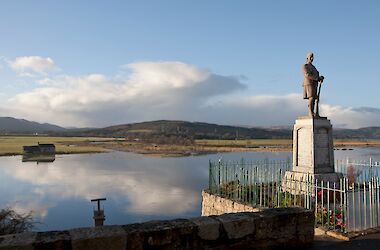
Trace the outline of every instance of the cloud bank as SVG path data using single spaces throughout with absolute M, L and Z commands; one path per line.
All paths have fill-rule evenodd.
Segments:
M 94 74 L 75 76 L 68 75 L 52 76 L 45 75 L 42 79 L 37 80 L 39 87 L 27 92 L 17 94 L 8 100 L 6 109 L 9 115 L 37 121 L 54 123 L 64 126 L 95 126 L 99 127 L 123 123 L 162 119 L 169 119 L 210 122 L 234 125 L 265 126 L 292 125 L 296 117 L 307 113 L 307 103 L 302 98 L 300 94 L 292 93 L 285 93 L 281 96 L 265 95 L 249 95 L 243 78 L 221 75 L 208 70 L 180 62 L 138 62 L 121 66 L 122 73 L 114 76 L 108 76 L 101 74 Z M 380 111 L 375 108 L 365 108 L 343 107 L 326 104 L 322 100 L 321 113 L 333 120 L 335 126 L 354 128 L 368 126 L 373 126 L 380 123 Z M 15 59 L 11 65 L 13 69 L 24 70 L 29 69 L 35 72 L 44 73 L 56 67 L 54 63 L 50 58 L 33 57 L 20 57 Z
M 9 100 L 9 107 L 13 107 L 12 112 L 27 119 L 42 120 L 69 126 L 73 125 L 86 126 L 103 126 L 123 122 L 162 119 L 194 119 L 202 107 L 209 99 L 244 89 L 246 87 L 237 78 L 218 75 L 204 69 L 178 62 L 142 62 L 127 65 L 123 67 L 130 71 L 128 76 L 121 78 L 95 74 L 80 76 L 61 76 L 53 78 L 45 78 L 39 81 L 42 86 L 31 91 L 19 94 Z
M 56 66 L 54 62 L 51 58 L 47 57 L 46 58 L 38 56 L 25 56 L 23 57 L 19 57 L 15 58 L 15 60 L 9 62 L 10 67 L 14 70 L 19 72 L 24 75 L 22 76 L 28 75 L 32 76 L 32 73 L 36 73 L 42 75 L 46 74 L 47 73 L 56 69 Z

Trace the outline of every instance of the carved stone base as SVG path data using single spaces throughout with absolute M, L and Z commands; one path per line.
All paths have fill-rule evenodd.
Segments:
M 314 118 L 306 116 L 308 117 L 299 117 L 296 121 L 293 132 L 293 171 L 296 172 L 315 174 L 334 173 L 334 154 L 333 147 L 332 126 L 329 120 L 325 117 Z

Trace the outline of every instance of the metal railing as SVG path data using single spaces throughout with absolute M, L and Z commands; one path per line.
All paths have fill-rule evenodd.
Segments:
M 285 175 L 286 171 L 291 169 L 291 165 L 290 160 L 284 161 L 265 161 L 247 162 L 243 160 L 239 162 L 210 162 L 209 179 L 209 191 L 214 194 L 256 207 L 282 207 L 301 206 L 315 211 L 316 224 L 329 229 L 344 232 L 357 231 L 380 226 L 380 198 L 379 177 L 375 175 L 378 169 L 373 166 L 380 166 L 373 164 L 371 168 L 374 170 L 371 175 L 367 174 L 362 177 L 364 181 L 360 182 L 349 178 L 351 170 L 347 169 L 345 177 L 337 183 L 315 180 L 309 176 L 297 179 Z M 340 165 L 339 168 L 345 170 L 345 166 L 348 168 L 353 165 L 351 161 L 349 165 Z
M 370 181 L 374 177 L 380 177 L 380 162 L 375 161 L 371 158 L 368 160 L 355 160 L 349 158 L 342 160 L 335 160 L 335 171 L 341 173 L 353 182 L 357 182 Z

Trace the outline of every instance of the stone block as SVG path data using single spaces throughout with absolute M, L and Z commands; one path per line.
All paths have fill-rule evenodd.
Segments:
M 177 219 L 170 221 L 152 221 L 144 223 L 123 226 L 123 228 L 127 234 L 127 245 L 126 249 L 135 249 L 158 248 L 168 248 L 169 245 L 171 249 L 181 248 L 192 248 L 186 244 L 196 244 L 195 238 L 197 238 L 197 226 L 192 222 L 188 220 L 184 219 Z
M 15 250 L 17 249 L 22 250 L 33 250 L 34 248 L 32 244 L 35 242 L 37 236 L 37 232 L 27 232 L 25 233 L 0 236 L 0 249 Z
M 216 240 L 219 238 L 220 232 L 220 228 L 221 224 L 220 221 L 210 217 L 200 217 L 191 219 L 189 220 L 198 226 L 198 236 L 203 240 Z
M 172 236 L 171 226 L 169 221 L 151 221 L 145 223 L 139 224 L 137 228 L 131 227 L 134 230 L 130 231 L 131 228 L 127 226 L 124 227 L 127 233 L 127 249 L 132 249 L 136 248 L 139 249 L 143 248 L 147 245 L 152 246 L 162 246 L 168 244 L 172 241 Z
M 274 238 L 283 238 L 287 239 L 292 236 L 296 235 L 297 231 L 297 217 L 301 210 L 290 208 L 277 208 L 275 209 L 269 209 L 265 210 L 260 214 L 260 218 L 255 221 L 256 229 L 257 233 L 256 234 L 255 239 Z
M 137 249 L 135 250 L 143 249 L 144 247 L 144 234 L 142 230 L 143 226 L 141 223 L 134 223 L 136 224 L 132 224 L 124 225 L 122 226 L 123 230 L 125 230 L 127 238 L 126 243 L 126 249 Z
M 38 232 L 37 235 L 34 245 L 36 250 L 37 249 L 41 250 L 60 249 L 71 249 L 71 237 L 69 233 L 69 231 L 49 231 L 47 232 Z
M 121 226 L 101 226 L 103 227 L 85 228 L 73 229 L 69 231 L 71 238 L 72 248 L 73 250 L 88 249 L 98 250 L 105 249 L 116 249 L 114 250 L 122 249 L 124 250 L 126 247 L 126 233 Z
M 236 213 L 232 214 L 224 214 L 216 218 L 222 223 L 222 226 L 225 231 L 227 235 L 228 239 L 239 239 L 254 233 L 255 232 L 255 228 L 254 219 L 251 217 L 245 214 L 239 213 Z

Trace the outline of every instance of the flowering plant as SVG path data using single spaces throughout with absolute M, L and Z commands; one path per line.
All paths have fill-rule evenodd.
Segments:
M 316 209 L 316 217 L 317 223 L 328 228 L 338 229 L 339 230 L 343 231 L 346 229 L 346 225 L 344 222 L 344 213 L 342 208 L 340 207 L 333 210 L 329 210 L 328 211 L 326 207 L 322 207 L 319 203 Z
M 332 203 L 335 201 L 336 202 L 340 202 L 340 193 L 339 191 L 335 191 L 331 190 L 329 191 L 325 189 L 320 189 L 317 193 L 317 198 L 318 202 L 322 202 L 322 203 L 326 204 L 327 202 Z M 335 198 L 334 196 L 335 194 Z M 323 197 L 323 201 L 322 199 Z

